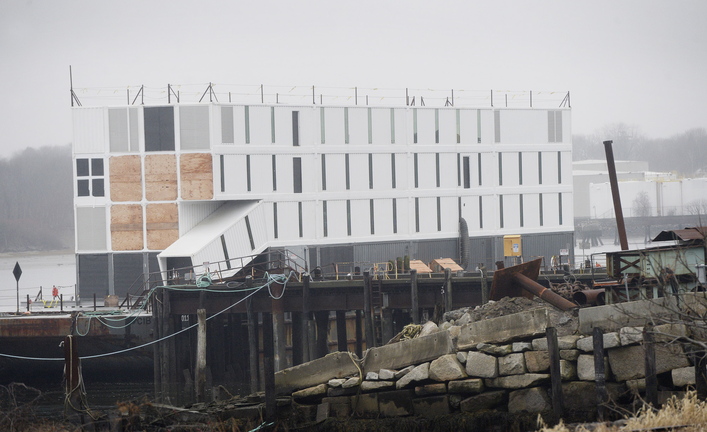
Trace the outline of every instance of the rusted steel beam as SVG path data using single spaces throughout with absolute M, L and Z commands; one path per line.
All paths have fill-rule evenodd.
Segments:
M 612 193 L 613 201 L 618 232 L 621 246 L 621 250 L 629 250 L 623 214 L 621 203 L 613 152 L 612 145 L 613 141 L 608 140 L 603 142 L 607 161 L 608 171 Z
M 514 279 L 522 288 L 535 295 L 554 306 L 564 311 L 567 311 L 578 307 L 577 305 L 555 293 L 550 289 L 543 286 L 524 275 L 518 272 L 514 277 Z

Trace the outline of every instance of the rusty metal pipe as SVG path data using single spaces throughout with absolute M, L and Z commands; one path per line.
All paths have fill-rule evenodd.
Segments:
M 613 141 L 608 140 L 603 142 L 605 149 L 609 176 L 612 193 L 613 201 L 618 232 L 621 246 L 621 250 L 629 250 L 626 231 L 619 192 L 617 176 L 612 146 Z
M 600 293 L 602 298 L 603 296 L 605 289 L 592 289 L 588 290 L 579 291 L 573 294 L 573 299 L 577 304 L 582 305 L 589 305 L 602 304 L 599 301 Z
M 576 304 L 564 298 L 545 287 L 522 274 L 519 273 L 514 276 L 515 281 L 525 290 L 539 297 L 554 306 L 564 311 L 567 311 L 578 307 Z

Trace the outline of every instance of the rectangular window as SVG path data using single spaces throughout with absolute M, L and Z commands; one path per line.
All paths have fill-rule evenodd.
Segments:
M 271 107 L 271 142 L 274 144 L 276 142 L 275 125 L 275 111 L 274 107 Z
M 233 106 L 225 106 L 221 108 L 221 132 L 222 136 L 221 139 L 222 143 L 227 144 L 232 144 L 235 142 L 234 137 L 234 129 Z
M 251 250 L 255 250 L 255 245 L 251 227 L 249 220 L 249 216 L 247 214 L 245 217 L 246 228 L 251 248 Z
M 543 214 L 543 195 L 541 192 L 539 195 L 539 225 L 542 226 L 544 225 Z
M 395 119 L 394 110 L 392 107 L 390 110 L 390 114 L 391 134 L 391 144 L 395 144 Z
M 301 157 L 293 157 L 293 189 L 294 193 L 302 193 L 302 176 Z
M 350 200 L 346 200 L 347 218 L 347 236 L 351 236 L 352 231 L 351 226 L 352 219 L 351 221 L 351 205 Z
M 345 144 L 349 144 L 349 116 L 348 107 L 344 107 L 344 117 L 345 137 Z
M 98 179 L 94 178 L 92 180 L 92 195 L 95 197 L 103 197 L 104 195 L 104 181 L 103 177 Z
M 272 155 L 272 173 L 273 191 L 277 191 L 277 179 L 276 174 L 277 168 L 276 159 L 276 155 Z
M 273 238 L 277 239 L 278 237 L 278 215 L 277 202 L 273 202 Z
M 250 133 L 249 112 L 249 106 L 245 106 L 244 109 L 244 113 L 245 121 L 244 119 L 245 127 L 245 143 L 248 144 L 250 143 Z
M 393 233 L 397 235 L 397 199 L 393 197 L 392 201 L 393 211 Z
M 437 109 L 435 109 L 435 143 L 439 143 L 439 110 Z
M 396 187 L 396 166 L 395 155 L 393 152 L 391 155 L 391 175 L 392 173 L 391 180 L 391 185 L 394 190 Z
M 413 141 L 415 144 L 418 143 L 418 138 L 417 119 L 417 109 L 413 109 L 413 137 Z
M 298 202 L 298 212 L 299 222 L 298 226 L 299 232 L 299 237 L 302 238 L 303 236 L 303 206 L 302 202 Z
M 247 191 L 250 192 L 251 190 L 251 164 L 250 155 L 246 155 L 246 167 L 247 187 Z
M 321 144 L 325 144 L 325 111 L 323 107 L 321 107 L 320 110 L 320 128 Z
M 105 196 L 104 185 L 104 162 L 102 158 L 84 158 L 80 159 L 76 159 L 77 195 L 78 196 L 88 196 L 101 197 Z
M 414 155 L 414 187 L 418 189 L 418 155 L 416 152 Z
M 326 237 L 328 236 L 328 222 L 327 215 L 328 217 L 327 205 L 327 201 L 322 201 L 322 208 L 323 232 L 323 236 Z
M 373 235 L 375 234 L 375 220 L 374 201 L 372 198 L 370 201 L 369 199 L 370 212 L 369 216 L 370 224 L 370 234 Z
M 504 213 L 503 209 L 504 197 L 503 195 L 499 195 L 499 210 L 500 224 L 500 228 L 504 228 Z
M 144 117 L 145 151 L 149 152 L 158 151 L 175 151 L 175 132 L 173 107 L 144 107 Z
M 458 144 L 461 143 L 460 126 L 460 110 L 456 108 L 456 141 Z
M 498 166 L 499 182 L 499 186 L 502 186 L 503 184 L 503 171 L 502 164 L 503 158 L 502 153 L 498 153 Z
M 350 190 L 350 171 L 349 154 L 345 154 L 345 182 L 346 190 Z
M 79 197 L 84 196 L 90 196 L 89 180 L 85 179 L 81 179 L 77 180 L 77 194 Z
M 91 159 L 91 176 L 103 176 L 104 172 L 103 159 L 97 158 L 99 159 Z
M 562 184 L 562 163 L 561 152 L 558 151 L 557 154 L 558 174 L 558 184 Z
M 478 208 L 479 206 L 479 228 L 482 229 L 483 229 L 483 201 L 482 196 L 479 196 L 478 199 L 479 203 Z
M 519 176 L 519 185 L 523 185 L 523 169 L 522 152 L 519 152 L 518 155 Z
M 436 187 L 440 187 L 441 182 L 440 165 L 440 157 L 439 153 L 436 153 L 436 160 L 435 158 L 436 166 Z
M 548 113 L 548 142 L 553 143 L 559 143 L 563 142 L 562 131 L 562 111 L 549 110 Z
M 369 185 L 369 189 L 373 189 L 373 154 L 369 154 L 368 157 L 368 169 Z
M 496 143 L 500 143 L 501 141 L 501 134 L 500 115 L 500 111 L 496 110 L 495 112 L 494 110 L 494 142 Z
M 479 110 L 477 110 L 477 143 L 481 143 L 482 142 L 481 137 L 481 111 Z
M 220 188 L 221 192 L 225 192 L 225 172 L 224 165 L 225 167 L 224 160 L 224 155 L 220 155 L 219 160 L 220 158 Z
M 479 153 L 477 154 L 478 170 L 478 183 L 480 187 L 482 184 L 482 160 L 481 153 Z
M 323 192 L 327 187 L 326 176 L 326 155 L 322 153 L 321 158 L 321 170 L 322 188 Z
M 520 194 L 519 197 L 520 220 L 520 227 L 524 227 L 524 209 L 523 194 Z
M 563 208 L 562 197 L 562 193 L 558 193 L 558 207 L 559 225 L 563 225 Z
M 77 177 L 89 176 L 90 175 L 89 164 L 89 159 L 77 159 L 76 162 L 76 167 Z
M 372 112 L 371 108 L 367 108 L 368 132 L 368 143 L 372 145 Z
M 457 156 L 457 172 L 458 182 L 458 186 L 460 186 L 462 185 L 461 180 L 462 175 L 461 174 L 461 154 L 458 153 Z
M 230 256 L 229 258 L 228 250 L 225 238 L 225 236 L 221 234 L 220 238 L 223 252 L 227 269 L 231 269 Z
M 543 164 L 542 163 L 542 152 L 538 152 L 538 181 L 541 186 L 543 182 L 542 168 Z
M 420 227 L 419 208 L 419 198 L 415 197 L 415 222 L 416 232 L 420 232 Z
M 292 111 L 292 122 L 293 146 L 298 146 L 300 145 L 299 140 L 299 112 L 297 111 Z
M 436 207 L 437 227 L 437 231 L 441 231 L 441 198 L 437 196 L 436 203 Z
M 464 188 L 468 190 L 471 186 L 470 181 L 470 157 L 466 156 L 464 157 L 463 158 L 463 168 Z

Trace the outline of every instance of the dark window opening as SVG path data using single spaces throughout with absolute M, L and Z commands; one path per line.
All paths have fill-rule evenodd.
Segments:
M 296 156 L 293 160 L 293 183 L 294 193 L 302 193 L 302 175 L 301 158 Z

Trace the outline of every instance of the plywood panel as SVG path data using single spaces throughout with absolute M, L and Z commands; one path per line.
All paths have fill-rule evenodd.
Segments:
M 209 153 L 195 153 L 193 154 L 184 154 L 180 156 L 181 195 L 182 199 L 189 200 L 207 200 L 213 198 L 213 170 L 212 155 Z
M 166 248 L 179 238 L 179 219 L 177 205 L 170 203 L 162 204 L 147 204 L 146 210 L 147 248 L 151 250 L 162 250 Z
M 177 184 L 176 161 L 175 155 L 168 154 L 166 155 L 149 155 L 145 156 L 145 196 L 148 201 L 159 201 L 176 200 L 177 196 Z
M 139 250 L 143 249 L 143 225 L 142 206 L 138 204 L 132 204 L 128 205 L 115 205 L 111 207 L 111 222 L 110 227 L 111 233 L 112 249 L 117 251 L 120 250 Z
M 142 184 L 141 163 L 140 156 L 134 155 L 129 156 L 118 156 L 109 158 L 110 170 L 110 188 L 111 200 L 115 202 L 138 201 L 142 200 Z

